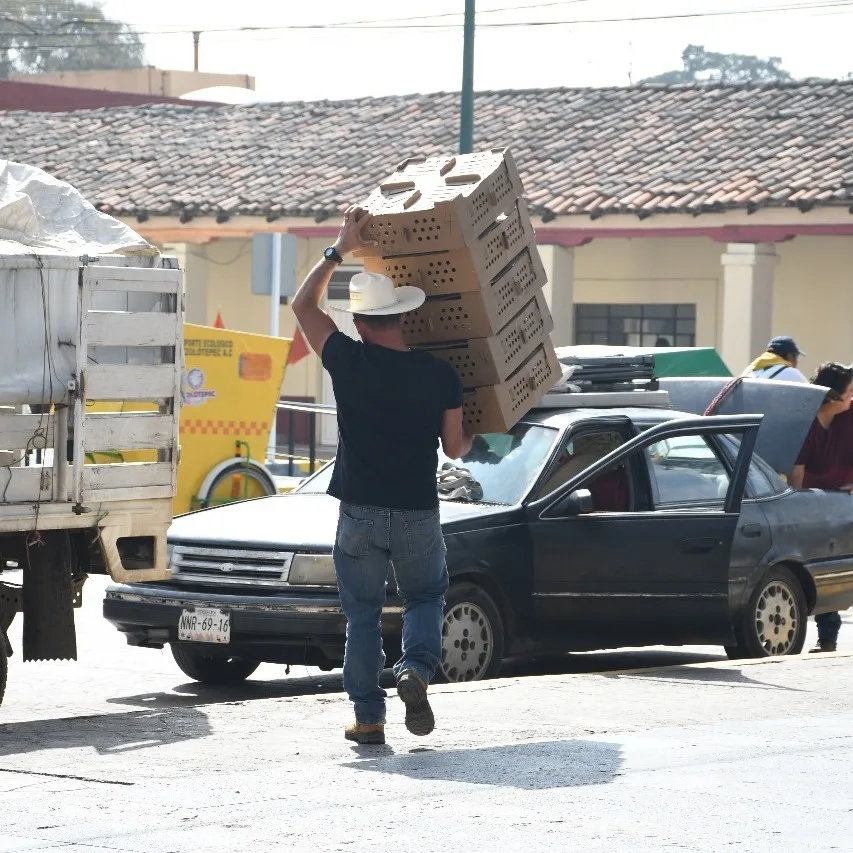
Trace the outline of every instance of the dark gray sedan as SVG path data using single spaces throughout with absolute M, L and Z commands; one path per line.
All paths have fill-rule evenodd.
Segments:
M 818 388 L 776 389 L 768 400 L 765 382 L 747 383 L 716 405 L 723 415 L 698 417 L 722 382 L 678 380 L 667 385 L 667 392 L 640 391 L 591 406 L 593 396 L 536 410 L 508 434 L 481 436 L 458 478 L 463 487 L 449 492 L 441 507 L 451 581 L 445 609 L 443 657 L 438 676 L 451 682 L 495 677 L 507 655 L 546 650 L 581 650 L 664 644 L 721 644 L 732 657 L 754 657 L 796 654 L 803 650 L 808 614 L 853 606 L 853 498 L 843 493 L 791 490 L 777 471 L 788 471 L 823 395 Z M 290 494 L 227 505 L 177 517 L 169 534 L 173 578 L 170 582 L 109 586 L 103 614 L 136 646 L 161 648 L 168 642 L 181 669 L 194 679 L 220 683 L 244 679 L 262 662 L 340 667 L 346 626 L 337 600 L 332 553 L 338 503 L 325 493 L 331 470 L 327 467 Z M 399 642 L 401 609 L 390 577 L 384 627 L 389 652 Z M 768 415 L 734 413 L 752 408 Z

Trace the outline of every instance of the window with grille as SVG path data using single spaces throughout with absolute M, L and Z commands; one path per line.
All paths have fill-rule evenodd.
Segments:
M 355 267 L 339 266 L 334 271 L 327 290 L 327 299 L 330 301 L 349 301 L 349 284 L 352 277 L 357 273 L 362 271 L 362 267 Z
M 696 304 L 575 304 L 574 327 L 576 344 L 594 344 L 624 346 L 660 347 L 671 346 L 695 346 L 696 322 Z

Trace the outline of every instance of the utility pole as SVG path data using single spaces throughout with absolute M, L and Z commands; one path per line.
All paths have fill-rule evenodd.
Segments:
M 463 51 L 463 69 L 461 99 L 460 134 L 459 151 L 463 154 L 472 152 L 473 140 L 473 120 L 474 98 L 473 91 L 474 57 L 475 13 L 475 0 L 465 0 L 464 38 Z
M 279 231 L 272 234 L 271 249 L 271 312 L 270 335 L 277 338 L 280 332 L 279 326 L 281 295 L 281 270 L 282 248 L 282 235 Z M 267 463 L 275 463 L 277 448 L 277 426 L 276 422 L 278 409 L 274 409 L 267 453 Z
M 195 31 L 191 34 L 193 35 L 194 55 L 194 71 L 198 72 L 199 68 L 199 46 L 201 31 Z

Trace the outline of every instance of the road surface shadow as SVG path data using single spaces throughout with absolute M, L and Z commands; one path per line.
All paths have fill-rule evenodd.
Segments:
M 342 674 L 339 669 L 330 673 L 312 674 L 269 680 L 248 680 L 240 684 L 228 686 L 207 685 L 196 682 L 188 682 L 177 685 L 171 690 L 114 697 L 107 700 L 110 704 L 149 708 L 175 708 L 246 702 L 264 699 L 276 699 L 343 692 Z M 603 652 L 545 655 L 533 658 L 513 658 L 505 662 L 500 674 L 501 678 L 531 677 L 557 674 L 606 673 L 615 670 L 639 669 L 712 662 L 720 660 L 719 656 L 678 651 L 632 651 L 626 652 Z M 379 683 L 388 691 L 393 691 L 395 683 L 392 670 L 386 669 Z
M 195 681 L 177 685 L 170 691 L 158 691 L 110 698 L 106 700 L 109 704 L 134 706 L 152 709 L 187 708 L 219 704 L 237 704 L 264 699 L 274 699 L 343 692 L 342 675 L 338 674 L 260 681 L 249 680 L 237 685 L 206 685 Z M 388 676 L 383 676 L 382 684 L 387 689 L 393 686 L 394 680 L 390 670 Z
M 192 708 L 177 710 L 145 710 L 120 713 L 0 724 L 0 757 L 10 756 L 56 749 L 71 749 L 89 746 L 101 755 L 113 755 L 173 744 L 179 742 L 207 737 L 212 733 L 206 714 Z
M 620 744 L 585 740 L 561 740 L 481 748 L 433 752 L 424 750 L 404 755 L 386 755 L 349 762 L 342 765 L 359 770 L 402 775 L 413 779 L 451 781 L 532 790 L 542 790 L 606 784 L 618 776 L 623 762 Z
M 126 705 L 149 708 L 181 708 L 220 704 L 236 704 L 264 699 L 276 699 L 343 692 L 342 674 L 338 673 L 263 681 L 247 681 L 237 685 L 206 685 L 195 681 L 177 685 L 170 692 L 160 691 L 110 698 L 106 700 L 109 704 Z M 386 670 L 380 680 L 381 686 L 390 691 L 394 689 L 395 681 L 391 670 Z
M 700 663 L 711 663 L 728 659 L 723 655 L 713 655 L 705 653 L 680 651 L 658 649 L 621 651 L 601 651 L 577 653 L 540 655 L 529 658 L 513 658 L 505 661 L 501 671 L 501 677 L 517 677 L 545 675 L 604 673 L 615 670 L 639 669 L 678 666 Z
M 756 689 L 789 691 L 794 692 L 809 692 L 804 688 L 798 688 L 769 683 L 750 678 L 739 669 L 727 668 L 701 667 L 693 668 L 674 667 L 660 670 L 612 673 L 601 673 L 604 677 L 616 679 L 637 678 L 646 681 L 659 681 L 667 683 L 702 683 L 711 685 L 738 686 Z

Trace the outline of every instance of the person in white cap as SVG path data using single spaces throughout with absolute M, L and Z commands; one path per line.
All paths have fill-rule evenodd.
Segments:
M 470 452 L 472 441 L 462 427 L 462 383 L 453 367 L 424 351 L 410 350 L 403 340 L 401 315 L 422 305 L 426 296 L 418 287 L 396 286 L 390 278 L 376 273 L 357 273 L 350 282 L 350 308 L 361 342 L 342 334 L 320 304 L 334 269 L 350 251 L 374 244 L 361 235 L 368 217 L 362 207 L 349 207 L 337 239 L 305 279 L 291 304 L 305 337 L 331 376 L 337 405 L 339 443 L 328 493 L 341 500 L 334 555 L 341 605 L 347 619 L 343 685 L 355 707 L 355 722 L 346 729 L 345 738 L 360 743 L 385 743 L 386 695 L 378 681 L 385 664 L 381 633 L 381 617 L 389 568 L 393 565 L 397 589 L 404 603 L 402 657 L 394 668 L 398 693 L 406 708 L 405 725 L 414 735 L 427 735 L 434 729 L 434 716 L 427 697 L 427 686 L 440 659 L 444 598 L 448 585 L 446 550 L 439 518 L 437 485 L 438 443 L 449 458 L 458 458 Z

